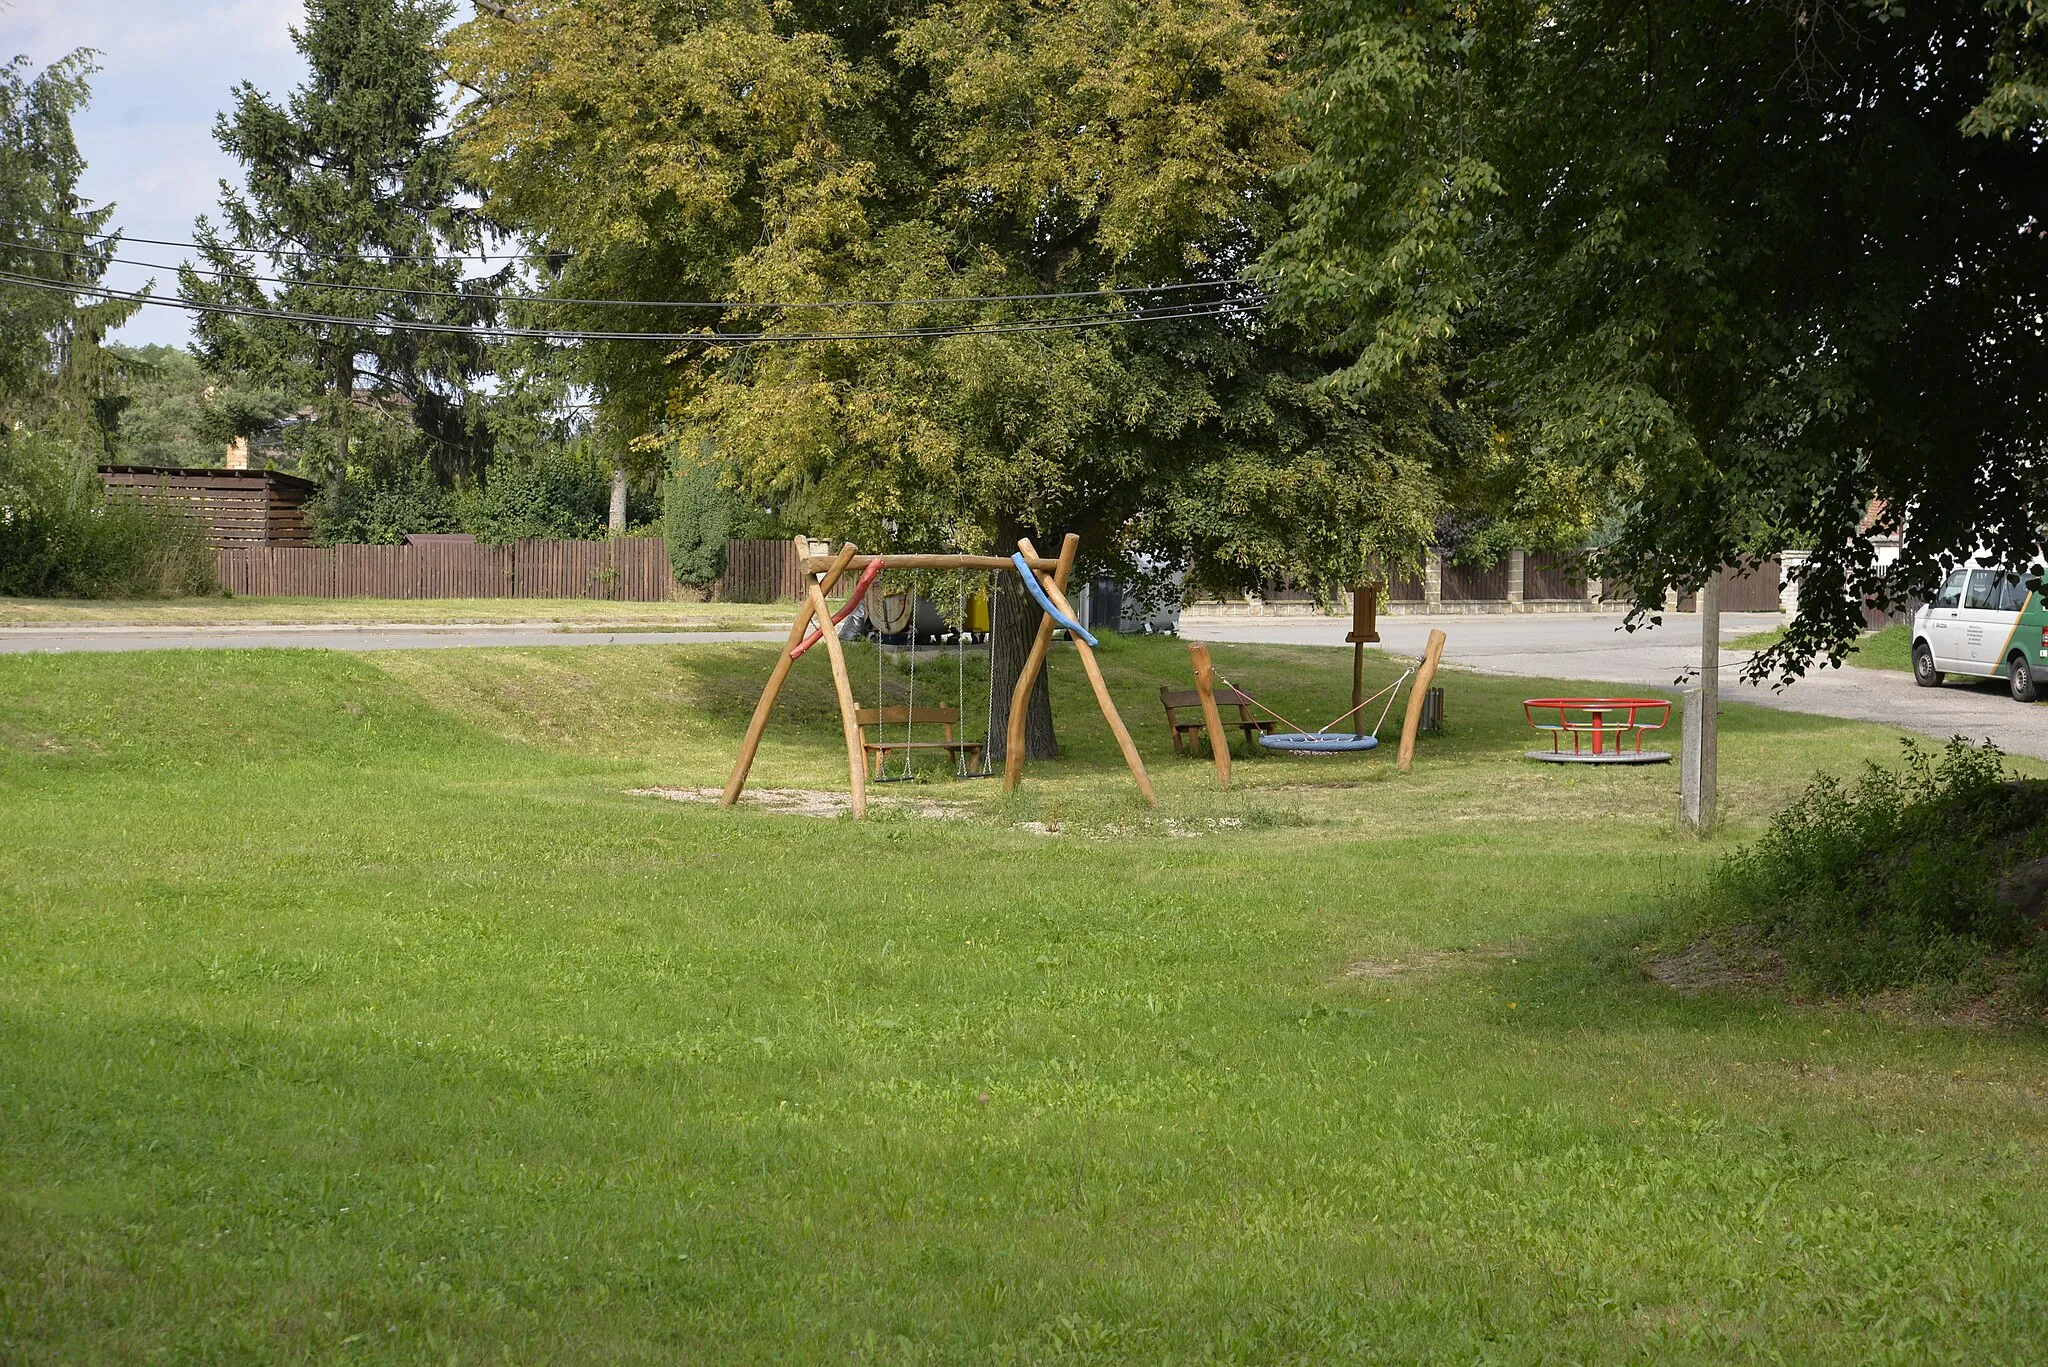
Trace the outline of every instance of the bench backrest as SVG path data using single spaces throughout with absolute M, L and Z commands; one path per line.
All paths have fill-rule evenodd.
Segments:
M 1174 711 L 1184 708 L 1200 708 L 1200 694 L 1194 690 L 1176 690 L 1163 686 L 1160 690 L 1161 701 L 1171 715 Z M 1214 697 L 1219 706 L 1234 705 L 1241 708 L 1253 704 L 1251 699 L 1235 689 L 1218 687 L 1214 691 Z
M 858 708 L 856 714 L 857 724 L 863 727 L 879 725 L 906 725 L 929 724 L 951 727 L 959 723 L 960 709 L 949 707 L 885 707 L 881 708 Z

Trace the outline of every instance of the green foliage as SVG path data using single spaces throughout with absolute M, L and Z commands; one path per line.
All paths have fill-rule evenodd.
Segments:
M 2048 239 L 2039 234 L 2048 148 L 2036 135 L 1984 138 L 1973 132 L 2035 128 L 2026 93 L 2041 41 L 2031 0 L 1924 5 L 1865 0 L 1820 5 L 1503 0 L 1313 0 L 1299 21 L 1309 77 L 1296 102 L 1314 151 L 1288 177 L 1293 225 L 1268 254 L 1264 276 L 1286 314 L 1338 341 L 1347 363 L 1339 379 L 1366 388 L 1398 382 L 1418 362 L 1450 366 L 1460 393 L 1485 406 L 1517 460 L 1516 517 L 1560 508 L 1589 530 L 1613 513 L 1597 567 L 1608 585 L 1654 615 L 1669 588 L 1697 586 L 1721 566 L 1807 548 L 1799 619 L 1752 672 L 1796 671 L 1817 654 L 1839 659 L 1860 630 L 1866 598 L 1890 606 L 1930 592 L 1946 563 L 1981 546 L 2026 564 L 2048 519 L 2048 340 L 2035 321 L 2048 306 Z M 1896 567 L 1880 568 L 1871 535 L 1898 531 L 1910 508 L 1913 532 Z
M 377 470 L 344 483 L 338 499 L 316 501 L 311 508 L 315 539 L 322 544 L 401 544 L 408 534 L 444 533 L 462 530 L 454 501 L 422 459 Z
M 180 292 L 192 301 L 449 326 L 492 321 L 499 279 L 465 280 L 460 253 L 477 245 L 475 215 L 458 203 L 462 191 L 439 126 L 444 112 L 433 43 L 451 8 L 447 0 L 313 0 L 293 37 L 311 72 L 284 105 L 244 82 L 216 126 L 216 140 L 243 168 L 243 189 L 223 188 L 220 225 L 201 218 L 196 230 L 204 265 L 180 270 Z M 203 315 L 195 325 L 198 350 L 209 373 L 270 387 L 314 405 L 328 445 L 330 496 L 336 499 L 351 467 L 362 399 L 403 417 L 424 441 L 424 453 L 445 480 L 480 469 L 490 449 L 474 382 L 487 366 L 483 344 L 459 328 L 435 335 L 339 326 L 314 328 L 284 320 Z M 253 264 L 274 249 L 284 285 L 266 289 Z
M 70 119 L 88 101 L 92 54 L 81 49 L 30 78 L 28 58 L 20 56 L 0 67 L 0 270 L 15 276 L 84 288 L 96 287 L 119 248 L 115 238 L 100 238 L 111 219 L 113 206 L 92 207 L 77 191 L 85 163 L 76 146 Z M 27 426 L 63 441 L 109 452 L 121 404 L 112 363 L 101 343 L 107 333 L 133 314 L 138 305 L 111 301 L 80 305 L 72 294 L 0 279 L 0 426 Z
M 681 582 L 701 588 L 709 586 L 725 572 L 725 540 L 735 535 L 735 525 L 746 517 L 743 503 L 724 483 L 718 466 L 711 461 L 690 461 L 681 465 L 663 484 L 662 528 L 675 574 Z
M 0 435 L 0 595 L 95 598 L 173 596 L 211 593 L 215 587 L 214 562 L 203 525 L 169 499 L 160 502 L 106 491 L 90 461 L 74 448 L 24 431 Z
M 118 368 L 123 402 L 116 431 L 116 457 L 120 463 L 175 466 L 216 466 L 222 463 L 225 447 L 232 438 L 254 436 L 268 430 L 288 410 L 279 392 L 231 379 L 210 379 L 189 351 L 161 344 L 136 347 L 117 345 L 107 348 Z
M 732 2 L 687 9 L 654 0 L 528 0 L 487 10 L 452 35 L 450 68 L 477 97 L 461 111 L 462 157 L 496 213 L 549 252 L 552 295 L 734 300 L 728 311 L 675 317 L 745 331 L 867 330 L 1030 322 L 1242 295 L 1225 285 L 1282 223 L 1272 173 L 1302 155 L 1283 105 L 1289 78 L 1285 11 L 1262 0 L 1194 0 L 1162 6 L 1079 0 L 1024 7 L 923 0 L 906 6 Z M 576 357 L 608 423 L 655 455 L 681 430 L 709 432 L 739 489 L 760 506 L 804 506 L 816 529 L 883 546 L 1005 546 L 1021 533 L 1079 531 L 1092 557 L 1195 564 L 1209 581 L 1352 583 L 1374 559 L 1412 560 L 1438 510 L 1443 445 L 1415 415 L 1438 401 L 1436 371 L 1409 376 L 1411 391 L 1374 405 L 1314 394 L 1316 337 L 1242 312 L 1165 324 L 919 340 L 825 340 L 746 349 L 590 346 Z M 1124 299 L 819 307 L 823 300 L 928 299 L 1156 285 L 1205 285 L 1203 290 Z M 537 316 L 617 327 L 628 314 L 557 304 Z
M 590 443 L 583 442 L 561 447 L 546 447 L 525 457 L 501 456 L 489 466 L 480 485 L 455 496 L 461 529 L 475 534 L 480 541 L 497 543 L 538 538 L 586 539 L 606 536 L 610 493 L 609 464 L 596 455 Z
M 1865 993 L 1889 987 L 1955 980 L 1993 955 L 2023 947 L 2041 935 L 2042 925 L 2001 893 L 2001 878 L 2016 865 L 2047 853 L 2048 786 L 2003 781 L 2001 752 L 1969 743 L 1951 740 L 1940 762 L 1908 740 L 1901 768 L 1870 766 L 1855 787 L 1824 775 L 1774 820 L 1765 837 L 1727 861 L 1719 877 L 1726 902 L 1753 916 L 1809 986 L 1825 991 Z

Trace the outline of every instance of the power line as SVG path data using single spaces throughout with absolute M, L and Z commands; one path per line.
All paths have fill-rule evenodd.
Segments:
M 926 339 L 1051 331 L 1070 331 L 1154 322 L 1189 321 L 1243 314 L 1263 307 L 1263 300 L 1243 303 L 1206 301 L 1098 318 L 1022 320 L 1018 322 L 843 332 L 817 331 L 776 333 L 666 332 L 538 329 L 391 320 L 217 304 L 155 296 L 55 280 L 0 270 L 0 283 L 51 292 L 218 315 L 357 328 L 401 334 L 458 335 L 487 340 L 525 339 L 585 342 L 641 341 L 724 345 L 791 342 Z
M 216 249 L 269 256 L 275 259 L 292 258 L 322 260 L 335 260 L 332 255 L 288 248 L 259 248 L 220 243 L 211 244 L 130 236 L 124 233 L 95 233 L 40 225 L 47 230 L 65 233 L 89 240 L 112 240 L 117 238 L 136 243 L 199 250 Z M 521 261 L 529 259 L 530 253 L 497 254 L 483 253 L 470 254 L 451 252 L 427 254 L 390 253 L 372 257 L 342 258 L 385 263 L 409 261 L 438 261 L 453 258 L 471 261 Z
M 793 301 L 626 300 L 525 295 L 511 297 L 517 302 L 575 306 L 736 311 L 778 309 L 807 311 L 845 308 L 1054 301 L 1235 288 L 1248 283 L 1233 275 L 1208 281 L 1174 282 L 1148 286 L 1104 286 L 1089 290 L 912 298 Z M 474 302 L 475 296 L 458 291 L 421 290 L 389 286 L 326 283 L 250 274 L 242 278 L 259 283 L 424 298 L 450 298 Z M 327 258 L 340 263 L 376 265 L 398 260 L 470 260 L 517 259 L 482 257 L 456 258 L 352 258 Z M 144 269 L 175 271 L 193 263 L 153 263 L 112 256 L 108 262 Z M 21 242 L 6 245 L 50 255 L 73 255 L 75 251 Z M 208 250 L 203 244 L 170 242 L 143 238 L 127 238 L 134 242 Z M 237 251 L 266 254 L 255 248 L 228 248 Z M 192 265 L 192 269 L 221 271 L 216 268 Z M 118 235 L 101 235 L 110 241 Z

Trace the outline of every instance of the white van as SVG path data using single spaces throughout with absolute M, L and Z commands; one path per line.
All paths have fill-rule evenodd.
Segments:
M 1916 613 L 1912 623 L 1912 662 L 1915 681 L 1926 688 L 1940 685 L 1945 674 L 2006 678 L 2014 699 L 2030 703 L 2038 697 L 2037 681 L 2045 668 L 2043 652 L 2048 645 L 2048 613 L 2039 594 L 2028 592 L 2024 573 L 1972 564 L 1954 570 L 1935 598 Z

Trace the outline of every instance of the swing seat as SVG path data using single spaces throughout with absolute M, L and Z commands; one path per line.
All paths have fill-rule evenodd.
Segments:
M 872 776 L 880 780 L 889 755 L 900 752 L 940 751 L 965 759 L 961 761 L 969 769 L 979 764 L 983 749 L 983 743 L 954 740 L 954 729 L 960 722 L 960 709 L 949 707 L 889 707 L 857 709 L 856 721 L 863 730 L 863 749 L 868 759 Z M 920 725 L 934 725 L 942 728 L 943 740 L 885 739 L 887 729 L 892 727 L 912 728 Z M 867 739 L 865 731 L 875 727 L 875 739 Z
M 1295 732 L 1263 735 L 1258 738 L 1258 744 L 1263 748 L 1300 754 L 1317 755 L 1371 750 L 1379 745 L 1378 739 L 1371 735 L 1357 735 L 1347 732 Z

